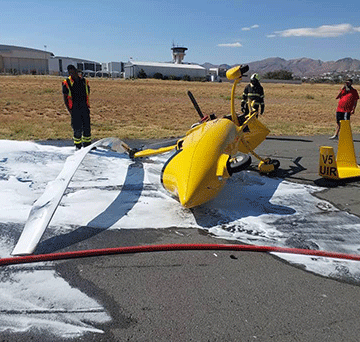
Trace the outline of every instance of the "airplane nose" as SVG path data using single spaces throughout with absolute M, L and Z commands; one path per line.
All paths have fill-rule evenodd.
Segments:
M 178 188 L 179 200 L 182 206 L 186 208 L 191 208 L 199 204 L 204 202 L 204 189 L 201 188 L 200 184 L 195 184 L 201 182 L 187 182 L 184 184 L 180 184 L 184 182 L 181 182 L 181 180 L 178 184 Z M 199 179 L 203 178 L 198 175 L 198 179 Z
M 199 205 L 212 199 L 224 185 L 229 175 L 226 170 L 226 166 L 229 156 L 224 154 L 216 157 L 205 154 L 200 150 L 195 149 L 191 151 L 182 151 L 168 164 L 168 168 L 166 171 L 168 181 L 170 176 L 172 177 L 173 185 L 173 193 L 176 193 L 181 205 L 187 208 L 191 208 Z M 171 172 L 174 170 L 178 170 L 176 176 Z M 181 173 L 180 171 L 179 165 L 181 165 Z M 196 153 L 198 150 L 199 154 Z
M 233 141 L 236 134 L 236 129 L 232 121 L 223 118 L 222 120 L 210 122 L 201 126 L 190 135 L 185 138 L 182 149 L 170 158 L 164 166 L 162 173 L 162 180 L 163 186 L 177 197 L 182 205 L 187 208 L 191 208 L 202 204 L 214 198 L 224 185 L 229 176 L 226 166 L 229 158 L 229 154 L 224 152 L 231 141 Z

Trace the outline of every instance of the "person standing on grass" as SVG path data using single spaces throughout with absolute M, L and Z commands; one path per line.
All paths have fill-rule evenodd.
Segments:
M 350 120 L 350 116 L 354 114 L 357 103 L 359 96 L 357 90 L 352 87 L 353 82 L 352 79 L 347 79 L 344 86 L 340 91 L 336 99 L 339 99 L 337 108 L 336 113 L 336 117 L 337 127 L 334 135 L 328 139 L 338 139 L 340 128 L 340 120 Z
M 90 112 L 89 100 L 90 88 L 88 80 L 78 74 L 78 72 L 74 65 L 68 65 L 67 68 L 69 75 L 62 83 L 62 92 L 65 105 L 71 116 L 71 125 L 73 129 L 73 138 L 76 151 L 91 144 L 91 135 Z
M 243 92 L 241 104 L 241 108 L 242 112 L 246 115 L 250 112 L 257 111 L 257 118 L 259 113 L 259 108 L 261 116 L 264 112 L 265 107 L 264 100 L 264 92 L 263 88 L 260 83 L 260 78 L 258 74 L 254 73 L 250 78 L 250 83 L 245 87 Z M 251 104 L 254 107 L 250 108 Z

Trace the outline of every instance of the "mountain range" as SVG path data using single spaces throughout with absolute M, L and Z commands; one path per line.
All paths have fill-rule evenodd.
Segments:
M 303 77 L 308 76 L 318 76 L 327 73 L 339 73 L 352 72 L 356 71 L 360 72 L 360 60 L 349 58 L 345 58 L 334 61 L 324 61 L 307 58 L 303 58 L 287 60 L 277 57 L 247 63 L 246 62 L 241 64 L 248 64 L 250 68 L 251 72 L 256 72 L 262 75 L 266 73 L 281 70 L 285 70 L 293 73 L 293 76 Z M 210 68 L 217 67 L 228 69 L 232 67 L 232 65 L 223 64 L 219 65 L 214 65 L 210 63 L 204 63 L 202 66 L 208 69 Z

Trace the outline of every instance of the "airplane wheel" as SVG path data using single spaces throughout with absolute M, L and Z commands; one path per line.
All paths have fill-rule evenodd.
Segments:
M 251 157 L 250 155 L 239 155 L 234 158 L 230 159 L 229 160 L 227 164 L 227 169 L 229 174 L 231 175 L 235 173 L 239 172 L 245 169 L 250 166 L 251 162 L 252 162 Z
M 271 164 L 273 164 L 276 171 L 280 166 L 280 162 L 278 160 L 274 159 L 272 161 L 271 159 Z

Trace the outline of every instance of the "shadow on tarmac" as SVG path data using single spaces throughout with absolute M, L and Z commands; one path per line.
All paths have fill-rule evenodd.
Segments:
M 335 188 L 350 185 L 350 183 L 353 187 L 354 183 L 359 181 L 359 177 L 354 177 L 352 178 L 348 178 L 344 179 L 334 180 L 323 178 L 321 178 L 314 180 L 315 185 L 319 186 L 320 187 L 331 188 Z
M 311 140 L 298 138 L 294 138 L 278 137 L 272 136 L 270 137 L 266 137 L 266 140 L 272 140 L 285 141 L 289 141 L 306 142 L 314 142 Z
M 286 178 L 292 177 L 297 174 L 303 171 L 307 170 L 307 168 L 303 167 L 300 163 L 302 157 L 297 157 L 293 162 L 295 165 L 296 166 L 290 165 L 288 169 L 282 169 L 280 164 L 280 168 L 273 172 L 270 176 L 274 176 L 285 179 Z

